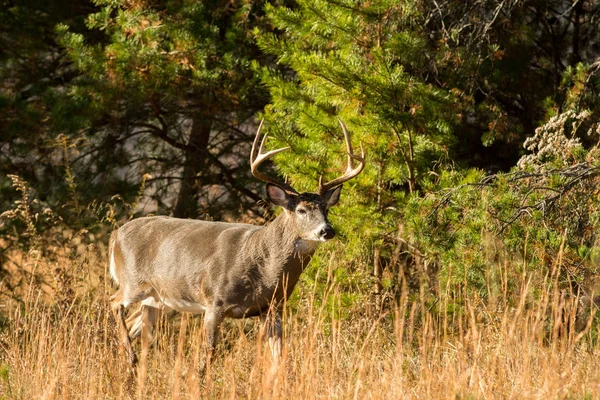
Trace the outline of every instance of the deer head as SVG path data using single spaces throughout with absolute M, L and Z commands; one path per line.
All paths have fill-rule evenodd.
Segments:
M 320 242 L 330 240 L 336 235 L 327 218 L 330 207 L 336 205 L 339 199 L 343 183 L 357 176 L 363 169 L 365 165 L 365 151 L 361 144 L 361 156 L 354 154 L 348 131 L 344 123 L 338 118 L 344 134 L 346 145 L 348 161 L 346 171 L 342 176 L 325 183 L 319 178 L 318 193 L 299 193 L 287 183 L 268 176 L 258 170 L 259 166 L 266 160 L 281 152 L 286 151 L 289 147 L 281 148 L 264 153 L 263 150 L 267 135 L 260 141 L 261 132 L 264 120 L 260 122 L 251 152 L 250 161 L 252 174 L 258 179 L 267 183 L 266 189 L 269 200 L 274 204 L 283 208 L 285 214 L 300 238 L 307 241 Z M 358 161 L 358 165 L 354 166 L 354 161 Z

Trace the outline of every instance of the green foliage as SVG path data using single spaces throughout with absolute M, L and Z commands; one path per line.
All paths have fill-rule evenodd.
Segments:
M 567 138 L 575 133 L 568 130 L 575 129 L 585 123 L 597 125 L 598 121 L 589 121 L 591 113 L 570 110 L 550 119 L 527 144 L 533 153 L 523 157 L 518 166 L 508 173 L 487 176 L 477 171 L 449 171 L 439 175 L 426 186 L 427 192 L 424 198 L 412 197 L 404 211 L 404 223 L 413 243 L 424 253 L 439 263 L 439 295 L 452 297 L 455 293 L 470 292 L 478 298 L 497 301 L 489 291 L 491 280 L 497 280 L 492 287 L 505 287 L 509 300 L 517 301 L 516 292 L 521 289 L 523 270 L 513 270 L 520 265 L 531 276 L 535 276 L 532 292 L 554 271 L 559 270 L 558 288 L 589 298 L 596 289 L 598 265 L 594 257 L 598 244 L 597 233 L 600 220 L 600 203 L 597 195 L 600 171 L 597 146 L 586 151 L 578 142 Z
M 151 172 L 148 187 L 154 204 L 153 209 L 163 213 L 172 212 L 179 217 L 197 217 L 205 213 L 215 217 L 238 214 L 240 207 L 249 208 L 260 198 L 247 185 L 247 168 L 239 169 L 243 161 L 247 162 L 246 146 L 250 138 L 238 127 L 266 104 L 266 94 L 251 67 L 252 62 L 262 62 L 263 57 L 254 44 L 250 32 L 261 23 L 258 2 L 243 2 L 231 7 L 215 2 L 159 2 L 95 1 L 98 11 L 89 15 L 86 20 L 87 32 L 75 32 L 66 24 L 58 24 L 56 33 L 67 57 L 79 74 L 64 96 L 57 98 L 52 107 L 53 115 L 70 136 L 80 141 L 78 148 L 88 160 L 75 171 L 85 182 L 104 181 L 104 187 L 95 191 L 110 195 L 122 192 L 128 202 L 133 201 L 143 176 Z M 227 202 L 230 192 L 237 193 L 240 200 Z M 102 40 L 89 40 L 94 35 L 99 35 Z M 115 176 L 125 178 L 114 183 Z M 106 182 L 114 182 L 111 191 Z
M 355 153 L 360 143 L 366 149 L 368 164 L 362 174 L 344 186 L 341 208 L 332 210 L 332 222 L 342 234 L 346 260 L 371 260 L 371 246 L 396 230 L 396 213 L 390 211 L 402 204 L 407 191 L 416 191 L 439 160 L 446 159 L 448 146 L 453 142 L 452 126 L 456 121 L 453 96 L 415 77 L 406 71 L 417 67 L 422 61 L 419 51 L 424 38 L 409 29 L 417 12 L 414 1 L 402 3 L 382 1 L 361 4 L 352 2 L 300 1 L 294 8 L 266 5 L 267 16 L 280 33 L 256 32 L 260 48 L 276 57 L 277 62 L 293 70 L 293 74 L 281 73 L 266 67 L 259 69 L 272 97 L 265 111 L 267 130 L 294 150 L 280 156 L 277 166 L 297 189 L 313 191 L 321 175 L 325 181 L 341 174 L 345 160 L 343 136 L 336 117 L 342 118 L 351 133 Z
M 426 18 L 435 19 L 442 9 L 430 10 L 419 2 L 394 2 L 378 1 L 362 4 L 350 2 L 300 1 L 295 8 L 268 5 L 265 11 L 279 33 L 256 32 L 259 46 L 294 72 L 287 74 L 256 66 L 273 98 L 265 110 L 269 132 L 294 151 L 280 156 L 277 166 L 298 188 L 310 190 L 321 175 L 326 179 L 340 172 L 344 157 L 336 115 L 346 122 L 356 143 L 362 142 L 368 150 L 368 166 L 343 194 L 343 214 L 338 221 L 334 210 L 332 220 L 341 228 L 346 254 L 339 259 L 363 263 L 369 273 L 376 257 L 381 257 L 387 269 L 382 276 L 361 277 L 368 286 L 376 281 L 396 297 L 404 279 L 412 280 L 412 287 L 429 286 L 430 295 L 452 297 L 464 292 L 489 302 L 518 293 L 522 288 L 520 265 L 537 276 L 536 287 L 555 263 L 562 266 L 560 289 L 575 288 L 591 293 L 591 285 L 584 288 L 579 284 L 596 272 L 588 257 L 596 239 L 592 233 L 597 226 L 597 203 L 588 200 L 595 189 L 595 148 L 589 138 L 597 126 L 590 86 L 594 72 L 580 64 L 559 73 L 563 84 L 547 104 L 544 99 L 549 87 L 529 65 L 545 58 L 532 50 L 539 32 L 526 26 L 527 7 L 509 6 L 502 11 L 513 17 L 513 31 L 509 34 L 500 28 L 486 32 L 496 21 L 484 21 L 491 15 L 488 2 L 464 13 L 445 4 L 443 19 L 453 24 L 450 42 L 431 42 L 431 32 L 418 23 Z M 487 146 L 520 139 L 529 127 L 537 125 L 545 112 L 548 121 L 524 145 L 529 152 L 510 173 L 488 176 L 481 170 L 461 168 L 451 160 L 467 158 L 477 166 L 479 157 L 494 171 L 495 154 L 488 160 L 472 142 L 472 127 L 485 125 L 480 141 Z M 529 121 L 515 114 L 502 96 L 519 92 L 513 103 L 536 111 Z M 434 272 L 421 272 L 420 261 L 410 260 L 402 267 L 403 240 L 409 241 L 411 257 L 423 257 Z M 520 153 L 513 147 L 500 149 L 517 160 Z M 316 259 L 307 275 L 314 276 L 322 263 Z M 446 39 L 444 21 L 435 34 Z M 531 88 L 530 98 L 520 94 L 523 87 Z M 436 71 L 432 71 L 426 57 L 435 59 Z M 584 173 L 584 182 L 571 179 L 577 173 Z M 483 100 L 473 91 L 474 87 L 485 94 Z M 488 44 L 480 46 L 477 41 L 483 38 Z M 446 307 L 460 306 L 449 300 Z
M 213 19 L 215 11 L 197 2 L 172 3 L 165 7 L 151 8 L 140 5 L 128 7 L 125 3 L 112 1 L 96 1 L 97 5 L 103 7 L 100 12 L 90 15 L 86 21 L 89 29 L 102 31 L 108 38 L 105 46 L 87 43 L 83 34 L 71 33 L 66 25 L 58 25 L 57 30 L 62 43 L 77 68 L 85 72 L 92 79 L 105 80 L 105 85 L 115 91 L 143 99 L 154 94 L 175 96 L 182 87 L 191 87 L 196 90 L 219 91 L 218 95 L 226 97 L 228 102 L 240 102 L 253 85 L 249 75 L 243 73 L 247 68 L 248 61 L 242 57 L 233 57 L 232 51 L 242 45 L 244 25 L 248 16 L 247 6 L 239 8 L 231 17 L 231 26 L 220 26 L 218 21 Z M 227 90 L 237 84 L 246 87 L 233 91 Z M 231 71 L 237 71 L 237 75 L 232 75 Z M 113 100 L 109 96 L 105 101 Z M 221 32 L 226 27 L 227 32 Z
M 356 140 L 363 141 L 368 150 L 370 165 L 382 165 L 380 179 L 396 186 L 410 182 L 414 185 L 451 140 L 451 126 L 455 117 L 452 112 L 452 99 L 449 94 L 423 82 L 405 71 L 414 67 L 415 61 L 398 50 L 416 53 L 422 39 L 408 30 L 406 25 L 414 11 L 410 2 L 399 6 L 396 2 L 381 1 L 362 5 L 322 1 L 301 1 L 295 9 L 267 6 L 267 14 L 275 26 L 283 31 L 282 35 L 258 34 L 258 43 L 263 50 L 277 57 L 278 62 L 291 68 L 295 74 L 291 76 L 282 76 L 267 69 L 263 70 L 263 80 L 271 92 L 272 100 L 267 110 L 266 117 L 284 131 L 296 130 L 302 133 L 302 138 L 285 138 L 299 151 L 307 150 L 310 157 L 309 165 L 305 168 L 287 159 L 284 174 L 309 174 L 312 180 L 327 167 L 328 155 L 320 145 L 340 136 L 334 115 L 340 116 L 348 125 Z M 370 182 L 376 181 L 372 167 Z

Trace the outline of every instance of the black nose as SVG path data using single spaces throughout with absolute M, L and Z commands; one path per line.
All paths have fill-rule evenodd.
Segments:
M 335 232 L 333 228 L 329 225 L 326 225 L 321 231 L 320 233 L 322 238 L 326 239 L 327 240 L 331 239 L 335 236 Z

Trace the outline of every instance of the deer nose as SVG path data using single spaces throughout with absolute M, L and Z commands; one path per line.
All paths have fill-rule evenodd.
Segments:
M 320 234 L 321 238 L 328 240 L 332 239 L 335 235 L 335 232 L 333 228 L 328 224 L 326 226 L 321 229 Z

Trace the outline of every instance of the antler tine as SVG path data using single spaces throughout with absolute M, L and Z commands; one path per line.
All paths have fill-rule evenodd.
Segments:
M 251 166 L 255 159 L 256 155 L 256 147 L 260 139 L 260 133 L 261 133 L 264 121 L 264 117 L 260 123 L 255 136 L 251 150 L 250 156 L 250 160 Z M 262 146 L 259 146 L 259 152 L 261 148 L 262 150 Z
M 254 140 L 250 155 L 250 161 L 251 173 L 259 180 L 276 185 L 285 190 L 294 193 L 298 192 L 288 184 L 275 179 L 264 174 L 257 169 L 265 160 L 272 158 L 275 155 L 289 149 L 289 147 L 280 148 L 263 153 L 264 146 L 268 135 L 265 134 L 261 142 L 260 139 L 260 135 L 264 122 L 264 118 L 260 123 Z M 260 141 L 260 144 L 257 149 L 258 142 Z
M 345 172 L 342 176 L 335 179 L 324 184 L 322 182 L 322 176 L 319 180 L 319 194 L 323 195 L 326 191 L 339 185 L 355 177 L 361 173 L 366 164 L 365 157 L 366 159 L 365 152 L 362 142 L 360 145 L 361 149 L 361 156 L 355 155 L 353 151 L 349 133 L 343 121 L 338 116 L 338 120 L 342 128 L 344 134 L 346 145 L 348 160 L 348 164 Z M 360 163 L 358 166 L 354 167 L 354 159 Z
M 353 167 L 353 157 L 352 159 L 353 151 L 352 146 L 347 128 L 343 122 L 338 116 L 337 118 L 340 125 L 343 131 L 347 150 L 348 158 L 348 164 Z

